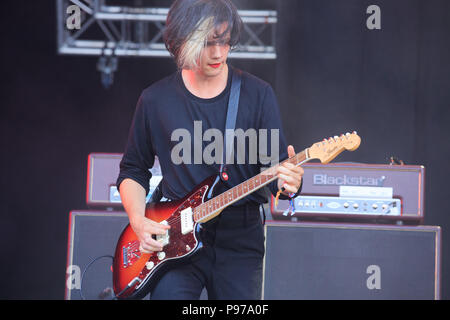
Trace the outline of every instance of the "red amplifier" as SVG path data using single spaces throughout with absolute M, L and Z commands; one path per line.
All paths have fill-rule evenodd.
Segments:
M 424 181 L 425 167 L 418 165 L 392 165 L 341 163 L 325 164 L 308 163 L 301 166 L 304 170 L 302 193 L 291 202 L 286 200 L 280 200 L 275 205 L 275 198 L 271 196 L 271 213 L 274 220 L 343 220 L 370 220 L 374 222 L 419 224 L 423 223 L 424 213 Z

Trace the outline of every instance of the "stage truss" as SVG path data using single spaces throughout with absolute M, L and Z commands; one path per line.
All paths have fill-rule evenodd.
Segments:
M 168 57 L 169 55 L 162 41 L 162 33 L 169 8 L 133 7 L 107 5 L 105 0 L 57 0 L 58 52 L 62 54 L 85 55 L 105 55 L 151 57 Z M 244 23 L 244 29 L 243 40 L 240 44 L 229 56 L 233 58 L 264 59 L 276 59 L 275 44 L 275 28 L 277 21 L 277 12 L 273 10 L 240 10 L 240 14 Z M 66 9 L 73 5 L 78 6 L 81 12 L 81 25 L 80 29 L 68 30 L 67 21 L 70 15 Z M 92 32 L 94 28 L 98 29 Z
M 57 39 L 58 55 L 76 55 L 99 56 L 97 68 L 102 74 L 105 85 L 112 80 L 113 73 L 118 69 L 118 57 L 171 57 L 163 42 L 162 36 L 166 18 L 169 8 L 145 7 L 135 5 L 144 1 L 115 1 L 115 6 L 104 0 L 57 0 Z M 276 59 L 275 40 L 275 33 L 277 21 L 277 12 L 273 10 L 240 10 L 239 12 L 244 23 L 244 29 L 240 44 L 230 52 L 229 59 Z M 69 28 L 70 20 L 73 11 L 67 9 L 70 7 L 77 9 L 80 14 L 79 28 Z M 117 5 L 118 2 L 127 5 Z

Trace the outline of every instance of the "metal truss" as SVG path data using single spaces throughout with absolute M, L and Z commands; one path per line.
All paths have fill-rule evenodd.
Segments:
M 57 0 L 57 37 L 58 53 L 62 55 L 86 55 L 106 57 L 169 57 L 170 53 L 166 49 L 162 39 L 163 30 L 169 8 L 161 8 L 109 5 L 106 0 Z M 276 59 L 275 40 L 275 28 L 277 21 L 277 12 L 273 10 L 241 10 L 239 12 L 244 23 L 244 30 L 241 42 L 230 54 L 229 58 L 246 59 Z M 78 29 L 69 30 L 68 25 L 69 14 L 67 8 L 75 4 L 81 13 L 81 21 Z M 117 63 L 109 63 L 104 61 L 97 66 L 110 64 L 110 71 L 114 72 L 117 67 Z M 122 1 L 121 2 L 129 5 L 132 1 Z

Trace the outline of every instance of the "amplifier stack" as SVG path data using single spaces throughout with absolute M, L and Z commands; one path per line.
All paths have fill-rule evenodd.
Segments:
M 437 226 L 423 226 L 424 216 L 424 180 L 425 170 L 423 166 L 340 163 L 326 164 L 308 163 L 301 166 L 304 170 L 302 193 L 292 201 L 280 200 L 276 203 L 272 195 L 269 203 L 272 220 L 265 225 L 266 239 L 266 259 L 264 263 L 263 298 L 268 299 L 440 299 L 441 229 Z

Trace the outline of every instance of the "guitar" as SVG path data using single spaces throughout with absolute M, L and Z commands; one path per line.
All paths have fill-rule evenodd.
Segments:
M 273 181 L 277 179 L 276 172 L 277 167 L 285 162 L 289 162 L 295 165 L 300 165 L 313 159 L 318 159 L 325 164 L 329 162 L 345 150 L 353 151 L 359 147 L 361 140 L 357 133 L 353 132 L 316 143 L 292 157 L 263 171 L 259 174 L 212 198 L 212 191 L 216 183 L 220 180 L 218 176 L 212 176 L 206 179 L 183 198 L 175 201 L 154 203 L 149 203 L 146 207 L 145 216 L 157 222 L 172 226 L 164 235 L 156 235 L 156 240 L 161 241 L 163 245 L 163 251 L 150 253 L 139 252 L 140 242 L 129 224 L 125 228 L 119 238 L 115 252 L 113 266 L 113 285 L 116 298 L 121 299 L 138 299 L 144 297 L 165 271 L 196 253 L 203 246 L 199 235 L 200 225 L 219 215 L 223 209 Z

